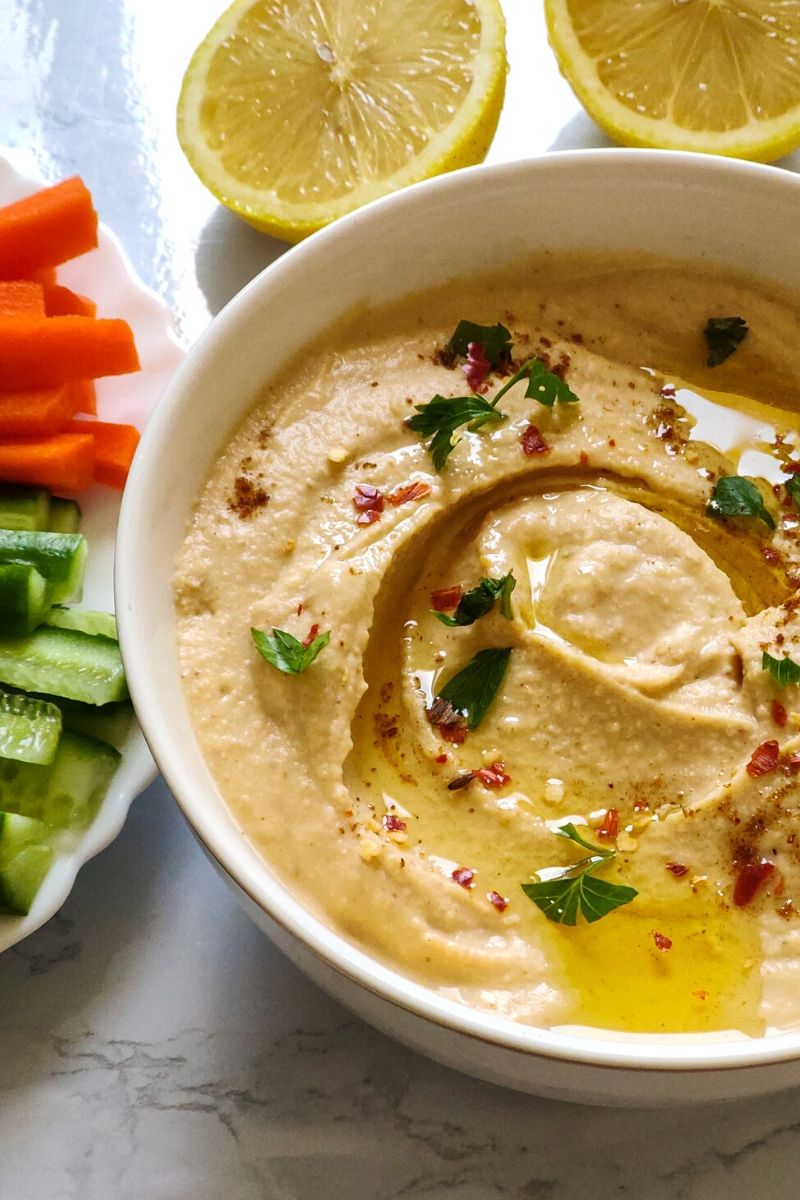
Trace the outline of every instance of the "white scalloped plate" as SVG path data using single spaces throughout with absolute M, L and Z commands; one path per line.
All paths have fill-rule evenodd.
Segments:
M 169 378 L 185 354 L 173 335 L 171 315 L 163 302 L 139 280 L 115 236 L 101 224 L 98 249 L 58 269 L 58 281 L 90 297 L 98 304 L 98 316 L 123 317 L 132 327 L 141 363 L 140 373 L 103 380 L 97 382 L 98 416 L 143 428 Z M 71 891 L 78 869 L 119 834 L 133 799 L 151 782 L 157 772 L 138 726 L 135 722 L 122 750 L 122 762 L 92 824 L 65 850 L 59 853 L 36 898 L 30 913 L 24 917 L 0 917 L 0 951 L 5 950 L 36 930 L 58 911 Z M 88 539 L 89 551 L 82 607 L 113 611 L 113 565 L 115 534 L 122 493 L 112 489 L 95 487 L 75 497 L 83 510 L 82 530 Z M 0 206 L 42 188 L 43 183 L 18 173 L 7 160 L 0 159 Z

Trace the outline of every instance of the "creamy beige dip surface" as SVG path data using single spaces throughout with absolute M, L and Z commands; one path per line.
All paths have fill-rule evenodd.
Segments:
M 455 285 L 382 314 L 362 314 L 309 350 L 272 386 L 222 454 L 197 506 L 174 579 L 182 673 L 197 736 L 219 789 L 254 846 L 293 891 L 342 932 L 383 960 L 451 998 L 525 1022 L 654 1032 L 782 1029 L 800 1026 L 800 772 L 800 694 L 762 668 L 762 652 L 800 662 L 798 506 L 785 489 L 787 463 L 800 457 L 800 304 L 739 279 L 682 267 L 561 258 L 534 262 L 515 276 Z M 515 366 L 538 354 L 581 400 L 545 409 L 516 384 L 498 405 L 509 419 L 463 435 L 440 473 L 405 418 L 435 395 L 469 395 L 462 359 L 447 367 L 438 356 L 460 318 L 509 326 Z M 521 891 L 585 853 L 553 831 L 570 819 L 590 842 L 617 852 L 596 876 L 637 889 L 638 897 L 592 924 L 559 925 Z M 507 671 L 481 723 L 469 732 L 431 723 L 434 696 L 479 650 L 510 647 Z M 516 580 L 509 619 L 498 605 L 470 626 L 448 628 L 434 616 L 441 592 L 510 573 Z M 283 629 L 303 640 L 316 625 L 331 641 L 303 675 L 284 675 L 258 655 L 249 630 Z M 755 516 L 715 520 L 704 509 L 719 476 L 756 478 L 777 530 Z M 745 317 L 750 333 L 726 363 L 709 370 L 702 332 L 708 317 Z M 381 492 L 383 509 L 366 524 L 353 501 L 359 485 Z M 491 372 L 488 399 L 509 376 Z

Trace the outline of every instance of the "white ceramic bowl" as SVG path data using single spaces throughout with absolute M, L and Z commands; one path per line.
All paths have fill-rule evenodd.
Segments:
M 392 1036 L 450 1065 L 495 1082 L 552 1097 L 611 1104 L 669 1104 L 756 1094 L 800 1083 L 800 1032 L 759 1039 L 716 1040 L 699 1036 L 581 1036 L 520 1025 L 448 1001 L 377 962 L 309 913 L 250 847 L 217 793 L 194 736 L 180 685 L 170 577 L 195 499 L 222 445 L 276 371 L 348 308 L 382 304 L 466 272 L 492 272 L 538 249 L 643 252 L 748 271 L 770 283 L 800 286 L 800 179 L 775 169 L 739 162 L 666 152 L 601 150 L 558 154 L 491 168 L 474 168 L 410 188 L 356 212 L 297 247 L 258 277 L 221 313 L 178 371 L 147 429 L 125 494 L 118 538 L 116 596 L 121 638 L 132 695 L 149 745 L 193 830 L 257 922 L 302 969 L 340 1001 Z

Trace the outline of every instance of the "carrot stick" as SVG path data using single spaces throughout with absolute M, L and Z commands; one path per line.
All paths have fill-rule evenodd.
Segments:
M 69 387 L 73 400 L 72 413 L 96 414 L 96 391 L 94 382 L 88 379 L 70 382 Z
M 83 490 L 93 483 L 94 441 L 92 437 L 66 433 L 56 435 L 45 440 L 0 444 L 0 480 L 4 481 L 77 491 Z
M 74 177 L 0 209 L 0 279 L 15 279 L 23 277 L 40 268 L 54 267 L 97 246 L 97 216 L 94 210 L 91 196 L 80 178 Z
M 48 317 L 75 315 L 90 317 L 96 317 L 97 307 L 92 300 L 65 287 L 57 284 L 49 284 L 44 286 L 44 311 Z M 0 297 L 2 294 L 2 287 L 0 283 Z
M 28 271 L 22 273 L 24 278 L 34 281 L 43 286 L 52 285 L 56 284 L 57 274 L 55 267 L 44 267 Z
M 121 489 L 124 487 L 134 454 L 140 438 L 139 431 L 133 426 L 124 424 L 98 421 L 71 421 L 66 428 L 71 433 L 91 433 L 95 441 L 94 482 Z
M 71 385 L 63 385 L 59 388 L 7 394 L 0 394 L 0 438 L 36 440 L 61 432 L 67 424 L 75 411 Z
M 43 317 L 45 313 L 45 303 L 42 285 L 28 280 L 15 280 L 13 281 L 0 281 L 0 316 L 36 316 Z
M 130 328 L 123 320 L 95 319 L 77 316 L 41 318 L 13 318 L 0 316 L 0 388 L 6 390 L 27 390 L 90 378 L 127 373 L 138 369 L 139 363 Z

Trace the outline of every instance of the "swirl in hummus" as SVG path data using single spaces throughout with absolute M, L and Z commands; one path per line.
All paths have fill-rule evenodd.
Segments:
M 735 1030 L 749 1034 L 800 1026 L 796 977 L 800 964 L 800 694 L 763 667 L 764 655 L 800 662 L 798 504 L 786 486 L 799 455 L 800 359 L 797 298 L 771 295 L 753 282 L 675 265 L 578 259 L 540 260 L 493 280 L 459 283 L 380 313 L 361 313 L 305 353 L 270 389 L 221 456 L 196 508 L 175 577 L 181 665 L 195 730 L 217 785 L 252 844 L 294 892 L 369 952 L 454 999 L 525 1022 L 655 1032 Z M 490 402 L 514 366 L 536 356 L 580 399 L 544 408 L 519 383 L 501 398 L 505 420 L 460 433 L 441 471 L 406 419 L 434 396 L 470 395 L 462 362 L 440 353 L 461 318 L 509 328 L 514 363 L 478 379 Z M 554 832 L 568 822 L 610 852 L 595 875 L 639 894 L 601 920 L 568 927 L 549 919 L 521 888 L 562 871 L 582 853 Z M 503 677 L 476 729 L 434 704 L 443 686 L 482 650 L 510 649 Z M 302 675 L 282 674 L 258 655 L 250 628 L 287 631 L 301 641 L 329 629 L 330 642 Z M 722 476 L 747 477 L 757 485 L 767 518 L 709 515 L 709 497 Z M 515 590 L 470 625 L 447 625 L 438 618 L 481 581 L 511 575 Z M 736 313 L 746 319 L 749 335 L 721 365 L 708 368 L 702 332 L 709 317 Z

